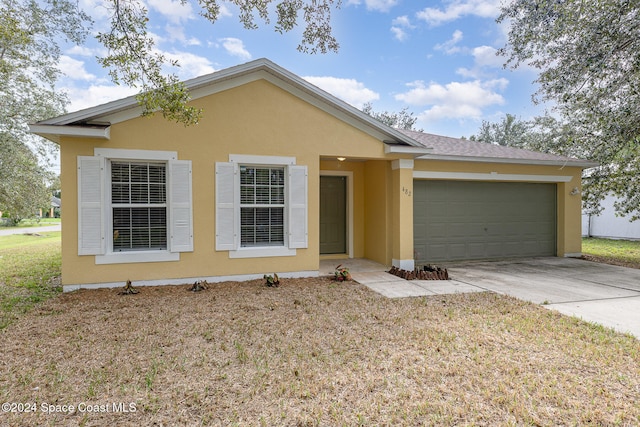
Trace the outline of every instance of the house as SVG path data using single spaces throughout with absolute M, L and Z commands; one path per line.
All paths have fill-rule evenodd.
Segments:
M 579 256 L 581 251 L 580 190 L 582 168 L 593 165 L 581 160 L 390 128 L 264 58 L 187 81 L 195 106 L 204 110 L 200 124 L 188 127 L 169 122 L 158 116 L 144 118 L 133 96 L 33 124 L 30 130 L 61 145 L 61 180 L 65 198 L 62 281 L 65 290 L 122 285 L 128 278 L 138 284 L 179 284 L 194 280 L 244 280 L 275 272 L 284 277 L 317 276 L 321 258 L 365 258 L 406 269 L 422 263 L 466 259 L 543 256 Z
M 582 235 L 585 237 L 593 237 L 630 240 L 640 240 L 640 221 L 631 221 L 629 216 L 620 216 L 616 215 L 615 204 L 619 199 L 613 194 L 609 194 L 599 203 L 603 211 L 596 215 L 583 212 L 582 217 Z

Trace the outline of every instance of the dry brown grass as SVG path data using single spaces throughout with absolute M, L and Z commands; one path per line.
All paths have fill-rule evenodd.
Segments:
M 188 286 L 144 288 L 136 295 L 119 296 L 117 290 L 80 291 L 49 300 L 0 332 L 0 402 L 36 402 L 36 414 L 0 413 L 0 425 L 223 425 L 588 425 L 637 425 L 640 421 L 640 343 L 635 338 L 570 318 L 529 303 L 489 293 L 389 300 L 356 283 L 337 284 L 321 278 L 285 280 L 280 288 L 266 288 L 261 281 L 215 284 L 199 294 L 187 291 Z M 79 405 L 82 401 L 90 404 L 135 403 L 136 412 L 43 414 L 42 404 Z

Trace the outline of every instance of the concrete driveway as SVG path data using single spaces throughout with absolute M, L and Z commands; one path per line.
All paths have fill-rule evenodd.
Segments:
M 597 263 L 572 258 L 535 258 L 533 259 L 476 262 L 469 262 L 447 265 L 451 277 L 458 282 L 540 304 L 554 310 L 632 334 L 640 338 L 640 270 Z

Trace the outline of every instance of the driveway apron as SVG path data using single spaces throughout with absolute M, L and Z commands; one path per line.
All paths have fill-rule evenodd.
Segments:
M 530 259 L 492 261 L 459 263 L 448 266 L 450 276 L 461 282 L 502 294 L 533 302 L 568 315 L 573 315 L 586 321 L 593 322 L 640 337 L 640 270 L 591 262 L 579 259 L 565 258 L 534 258 Z

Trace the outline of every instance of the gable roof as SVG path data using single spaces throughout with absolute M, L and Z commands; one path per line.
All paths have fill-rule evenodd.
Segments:
M 598 166 L 594 162 L 546 153 L 470 140 L 443 136 L 409 130 L 399 129 L 400 132 L 410 137 L 424 146 L 433 149 L 427 154 L 421 155 L 417 159 L 450 160 L 480 162 L 511 163 L 540 164 L 549 165 L 589 167 Z
M 411 146 L 426 153 L 425 147 L 399 131 L 383 124 L 370 116 L 267 59 L 263 58 L 192 79 L 184 82 L 193 100 L 259 79 L 264 79 L 303 99 L 311 104 L 369 134 L 383 142 Z M 109 129 L 112 124 L 141 116 L 142 110 L 134 95 L 122 99 L 30 124 L 30 131 L 58 143 L 61 136 L 72 136 L 109 139 Z
M 540 164 L 566 166 L 591 167 L 598 165 L 589 161 L 520 149 L 414 131 L 392 128 L 267 59 L 263 58 L 184 81 L 192 99 L 197 99 L 260 79 L 264 79 L 372 136 L 385 143 L 385 152 L 411 155 L 418 159 L 450 160 L 499 163 Z M 135 96 L 125 98 L 30 124 L 30 131 L 58 143 L 61 136 L 106 139 L 110 139 L 110 125 L 141 116 L 142 111 Z

